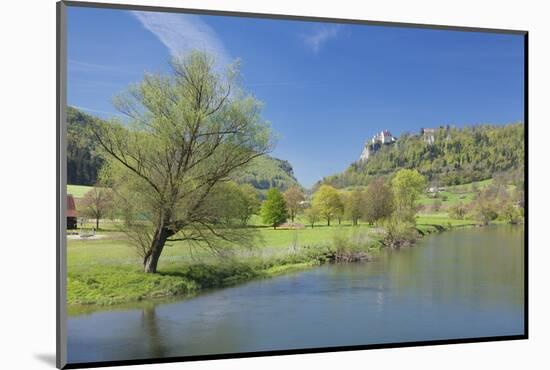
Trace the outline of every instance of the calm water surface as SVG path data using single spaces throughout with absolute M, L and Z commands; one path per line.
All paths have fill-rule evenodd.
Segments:
M 523 227 L 491 227 L 454 231 L 428 237 L 420 241 L 416 247 L 389 253 L 375 262 L 360 264 L 328 265 L 303 272 L 252 282 L 202 295 L 191 299 L 71 316 L 68 321 L 68 362 L 106 361 L 132 359 L 336 346 L 523 334 L 524 240 Z

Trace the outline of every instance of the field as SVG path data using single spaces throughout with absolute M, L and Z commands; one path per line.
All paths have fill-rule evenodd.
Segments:
M 427 206 L 432 205 L 438 198 L 441 202 L 442 206 L 449 206 L 454 205 L 460 202 L 465 203 L 471 202 L 474 198 L 476 193 L 475 194 L 474 188 L 482 189 L 492 183 L 491 179 L 469 184 L 444 187 L 446 189 L 437 193 L 437 195 L 426 193 L 419 199 L 419 204 Z
M 76 198 L 81 198 L 92 188 L 91 186 L 77 185 L 67 185 L 67 194 L 71 194 Z

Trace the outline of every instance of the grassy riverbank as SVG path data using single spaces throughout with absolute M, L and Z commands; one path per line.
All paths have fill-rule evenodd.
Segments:
M 91 269 L 68 273 L 68 305 L 88 304 L 108 305 L 154 298 L 180 295 L 194 295 L 205 289 L 224 287 L 255 278 L 264 278 L 291 271 L 307 268 L 321 263 L 316 259 L 301 259 L 262 261 L 203 263 L 188 263 L 174 264 L 162 270 L 157 274 L 145 274 L 138 267 L 126 266 L 95 266 Z
M 352 255 L 360 255 L 366 258 L 376 255 L 381 247 L 377 230 L 366 225 L 356 228 L 346 225 L 329 227 L 317 227 L 313 229 L 289 230 L 273 230 L 269 228 L 259 228 L 259 247 L 252 249 L 237 249 L 229 256 L 220 259 L 203 250 L 192 252 L 187 244 L 180 242 L 167 247 L 161 259 L 158 274 L 146 274 L 141 271 L 141 263 L 130 243 L 122 233 L 105 231 L 100 232 L 106 237 L 96 240 L 68 240 L 68 305 L 92 304 L 108 305 L 175 295 L 194 295 L 203 290 L 224 287 L 255 278 L 265 278 L 288 272 L 315 266 L 336 258 L 346 258 Z

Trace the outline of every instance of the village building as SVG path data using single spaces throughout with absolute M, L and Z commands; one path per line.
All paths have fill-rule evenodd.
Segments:
M 71 194 L 67 194 L 67 206 L 66 215 L 67 229 L 76 229 L 77 227 L 77 214 L 75 202 L 74 198 Z

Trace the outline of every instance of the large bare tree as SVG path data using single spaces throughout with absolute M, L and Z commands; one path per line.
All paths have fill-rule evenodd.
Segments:
M 115 99 L 115 107 L 128 118 L 127 122 L 97 122 L 92 132 L 103 151 L 106 159 L 102 177 L 114 189 L 130 235 L 143 259 L 144 272 L 156 273 L 159 259 L 166 243 L 172 241 L 187 241 L 193 245 L 206 246 L 215 251 L 228 243 L 243 242 L 245 230 L 227 223 L 228 218 L 221 214 L 226 207 L 220 207 L 222 184 L 235 171 L 272 149 L 273 141 L 269 125 L 260 118 L 261 104 L 238 87 L 238 67 L 230 66 L 225 73 L 220 73 L 212 56 L 195 51 L 185 58 L 173 60 L 171 74 L 147 74 L 141 82 L 131 86 L 126 92 Z
M 112 192 L 108 189 L 103 187 L 95 186 L 85 194 L 81 202 L 84 214 L 96 220 L 96 229 L 99 230 L 99 226 L 100 220 L 108 214 L 111 209 L 113 200 L 112 197 Z

